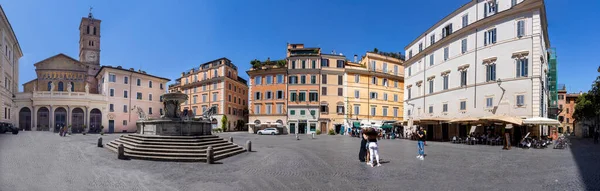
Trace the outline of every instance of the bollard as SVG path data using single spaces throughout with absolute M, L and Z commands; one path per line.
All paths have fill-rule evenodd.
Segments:
M 312 133 L 312 139 L 316 138 L 315 137 L 315 133 Z
M 299 138 L 298 134 L 295 134 L 296 140 L 299 140 Z
M 229 143 L 233 143 L 233 137 L 229 137 Z
M 97 146 L 99 147 L 103 147 L 102 141 L 102 137 L 99 137 L 98 139 Z
M 248 140 L 247 139 L 246 146 L 248 152 L 251 152 L 252 148 L 251 150 L 251 142 L 252 141 Z
M 206 152 L 206 161 L 208 164 L 212 164 L 214 163 L 213 148 L 212 146 L 208 146 L 206 150 L 207 154 Z
M 125 158 L 126 160 L 125 155 L 124 146 L 123 144 L 119 144 L 118 147 L 118 159 L 124 160 Z

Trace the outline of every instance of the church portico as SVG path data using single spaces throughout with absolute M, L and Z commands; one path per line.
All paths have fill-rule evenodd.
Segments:
M 58 127 L 70 125 L 72 132 L 79 133 L 83 131 L 83 126 L 86 125 L 86 131 L 92 130 L 96 133 L 101 125 L 107 127 L 108 123 L 107 117 L 102 117 L 103 114 L 106 115 L 106 105 L 108 104 L 107 97 L 102 95 L 77 92 L 59 92 L 37 91 L 35 92 L 24 92 L 16 94 L 15 102 L 18 107 L 19 114 L 17 119 L 23 128 L 28 128 L 34 131 L 45 131 L 58 132 Z

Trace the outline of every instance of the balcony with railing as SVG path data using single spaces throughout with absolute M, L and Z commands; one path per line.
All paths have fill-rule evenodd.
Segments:
M 37 91 L 33 92 L 23 92 L 15 94 L 15 98 L 16 100 L 39 99 L 49 98 L 56 99 L 54 98 L 62 99 L 60 98 L 67 99 L 78 99 L 87 100 L 104 101 L 108 101 L 107 97 L 101 94 L 93 94 L 82 92 L 74 92 L 54 91 Z

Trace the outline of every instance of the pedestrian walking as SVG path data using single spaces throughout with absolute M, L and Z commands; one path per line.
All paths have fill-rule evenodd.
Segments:
M 417 133 L 418 147 L 418 152 L 417 159 L 422 160 L 424 160 L 424 146 L 425 134 L 423 128 L 424 127 L 420 127 L 420 128 Z
M 381 166 L 379 154 L 377 141 L 378 133 L 374 128 L 369 128 L 363 133 L 366 135 L 367 139 L 369 152 L 369 156 L 370 156 L 368 165 L 372 167 L 376 165 L 373 163 L 377 163 L 376 166 Z

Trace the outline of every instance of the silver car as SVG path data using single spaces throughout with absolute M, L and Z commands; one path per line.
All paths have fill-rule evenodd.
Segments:
M 266 128 L 262 130 L 260 130 L 256 133 L 260 135 L 267 134 L 274 135 L 279 134 L 279 131 L 275 128 Z

